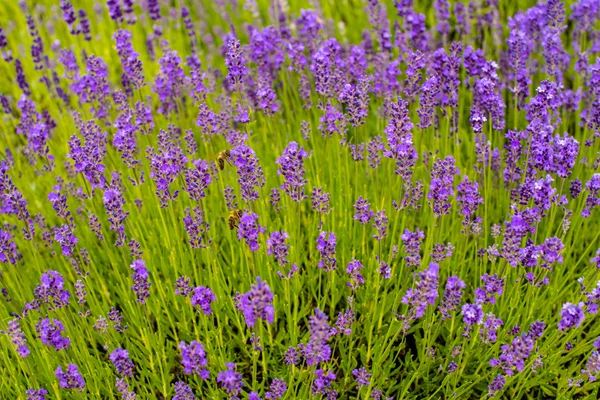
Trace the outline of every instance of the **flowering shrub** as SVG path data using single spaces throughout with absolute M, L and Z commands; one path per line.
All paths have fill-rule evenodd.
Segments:
M 352 399 L 597 398 L 600 370 L 600 131 L 600 2 L 596 0 L 485 1 L 411 0 L 288 1 L 45 0 L 3 2 L 0 17 L 0 296 L 2 399 Z

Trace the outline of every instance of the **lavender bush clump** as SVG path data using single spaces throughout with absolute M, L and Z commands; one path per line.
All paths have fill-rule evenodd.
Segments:
M 600 277 L 600 3 L 596 0 L 461 1 L 455 0 L 351 0 L 346 7 L 320 0 L 277 1 L 43 0 L 3 2 L 0 18 L 0 238 L 0 349 L 3 355 L 1 398 L 172 399 L 351 399 L 597 398 L 600 369 Z

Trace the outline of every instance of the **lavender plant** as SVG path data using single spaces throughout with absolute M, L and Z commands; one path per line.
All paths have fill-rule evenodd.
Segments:
M 600 389 L 600 232 L 600 4 L 599 0 L 451 1 L 378 0 L 310 1 L 106 0 L 3 1 L 0 16 L 0 221 L 0 397 L 8 399 L 353 399 L 596 398 Z

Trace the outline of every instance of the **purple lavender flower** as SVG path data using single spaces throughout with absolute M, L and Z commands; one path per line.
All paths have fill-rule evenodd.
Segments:
M 354 369 L 351 374 L 355 377 L 355 380 L 359 387 L 359 389 L 364 386 L 366 386 L 370 385 L 370 379 L 372 374 L 368 373 L 368 372 L 365 367 L 360 367 L 362 368 Z
M 239 40 L 232 37 L 227 40 L 226 47 L 227 45 L 226 57 L 226 61 L 225 61 L 228 71 L 227 79 L 233 88 L 240 90 L 239 85 L 244 79 L 247 73 L 246 62 L 242 53 Z
M 153 178 L 156 184 L 156 193 L 159 198 L 161 208 L 167 207 L 169 200 L 174 201 L 180 192 L 177 190 L 171 193 L 170 186 L 180 175 L 184 168 L 185 163 L 187 163 L 187 158 L 182 149 L 173 139 L 175 126 L 171 125 L 168 131 L 161 130 L 159 135 L 158 150 L 151 148 L 147 148 L 147 157 L 150 161 L 151 172 L 149 177 Z
M 483 343 L 495 343 L 497 339 L 497 330 L 502 326 L 503 322 L 500 318 L 497 318 L 493 313 L 487 314 L 481 330 L 482 330 Z
M 54 232 L 54 238 L 56 242 L 60 245 L 62 253 L 65 257 L 69 257 L 73 256 L 74 252 L 75 246 L 78 242 L 77 237 L 73 234 L 74 226 L 70 224 L 64 224 L 58 227 L 55 227 Z
M 456 198 L 458 204 L 464 217 L 463 224 L 466 228 L 473 223 L 472 218 L 476 212 L 479 204 L 482 204 L 484 200 L 479 193 L 477 181 L 469 181 L 468 177 L 464 176 L 462 182 L 458 184 Z
M 186 374 L 198 374 L 200 378 L 205 380 L 209 378 L 210 373 L 206 368 L 208 364 L 204 347 L 200 342 L 192 341 L 188 346 L 183 340 L 178 346 L 181 351 L 182 363 Z
M 315 311 L 315 315 L 309 318 L 309 322 L 310 338 L 308 344 L 302 347 L 302 353 L 307 362 L 308 365 L 316 365 L 322 362 L 327 362 L 331 356 L 331 348 L 327 343 L 334 332 L 327 322 L 328 316 L 323 312 L 317 308 Z
M 287 389 L 285 380 L 276 378 L 271 382 L 269 389 L 265 394 L 265 399 L 271 399 L 275 400 L 283 398 Z
M 71 343 L 69 338 L 61 336 L 63 331 L 64 333 L 65 328 L 61 321 L 55 319 L 51 320 L 46 318 L 39 321 L 36 325 L 36 331 L 44 345 L 54 347 L 56 351 L 68 348 Z
M 174 395 L 173 400 L 195 400 L 195 397 L 191 388 L 182 381 L 179 381 L 174 384 L 175 393 L 175 397 Z
M 359 271 L 363 268 L 363 266 L 360 261 L 356 260 L 357 259 L 353 259 L 349 263 L 347 267 L 346 271 L 350 276 L 350 280 L 347 284 L 352 290 L 356 290 L 359 287 L 365 283 L 364 279 L 362 275 Z
M 26 344 L 27 341 L 24 334 L 21 329 L 18 319 L 13 319 L 8 322 L 8 328 L 6 334 L 10 337 L 11 341 L 15 346 L 17 350 L 17 354 L 21 357 L 27 357 L 30 353 L 30 351 Z
M 212 314 L 211 306 L 212 302 L 216 301 L 216 297 L 210 288 L 201 286 L 193 289 L 190 297 L 192 306 L 201 309 L 204 314 L 208 315 Z
M 584 303 L 580 302 L 579 304 L 565 303 L 562 308 L 560 312 L 561 320 L 558 325 L 559 330 L 564 331 L 573 328 L 579 327 L 585 318 L 584 310 L 583 312 Z
M 117 240 L 115 244 L 117 246 L 123 246 L 125 243 L 127 238 L 124 232 L 124 222 L 130 212 L 124 212 L 123 208 L 125 200 L 118 185 L 113 184 L 106 190 L 105 190 L 102 198 L 106 212 L 108 216 L 108 220 L 110 224 L 110 229 L 114 231 L 117 235 Z
M 493 397 L 495 397 L 496 393 L 502 390 L 506 383 L 506 377 L 500 374 L 497 374 L 495 378 L 493 380 L 488 387 L 488 396 Z
M 252 149 L 243 143 L 235 147 L 230 152 L 230 160 L 236 168 L 239 177 L 238 182 L 241 187 L 241 197 L 246 202 L 255 201 L 259 198 L 258 191 L 254 188 L 257 186 L 263 186 L 263 175 L 257 158 L 253 149 Z
M 419 266 L 421 261 L 420 250 L 421 241 L 425 238 L 425 234 L 418 227 L 414 233 L 405 228 L 405 230 L 401 237 L 404 245 L 406 254 L 405 259 L 407 263 L 407 266 Z
M 467 303 L 462 306 L 461 312 L 463 316 L 463 321 L 467 326 L 472 326 L 476 324 L 480 324 L 483 320 L 484 314 L 482 310 L 482 306 L 479 304 L 473 304 Z
M 137 400 L 137 396 L 135 392 L 129 390 L 129 385 L 125 379 L 123 378 L 117 378 L 116 381 L 115 385 L 117 390 L 121 395 L 121 399 L 124 400 Z
M 116 42 L 116 48 L 120 58 L 124 73 L 125 80 L 122 77 L 122 81 L 124 81 L 131 85 L 131 89 L 137 90 L 144 86 L 144 75 L 141 62 L 139 59 L 139 55 L 133 48 L 131 41 L 132 36 L 130 32 L 126 30 L 117 30 L 113 36 L 113 37 Z
M 49 304 L 48 311 L 61 308 L 69 304 L 70 294 L 64 287 L 64 279 L 57 271 L 47 270 L 40 278 L 41 283 L 37 285 L 34 291 L 35 299 L 33 302 L 26 304 L 26 310 L 35 309 L 39 309 L 41 303 Z
M 331 211 L 329 203 L 330 201 L 330 194 L 323 191 L 321 187 L 313 188 L 312 195 L 312 206 L 314 210 L 318 212 L 323 214 L 327 214 Z
M 155 84 L 153 90 L 158 96 L 160 101 L 159 112 L 167 116 L 174 112 L 178 112 L 178 105 L 181 101 L 190 83 L 190 79 L 185 74 L 181 66 L 181 60 L 176 51 L 166 51 L 162 58 L 159 60 L 160 68 L 155 80 Z
M 206 191 L 209 185 L 212 181 L 212 178 L 210 174 L 208 163 L 204 160 L 196 160 L 192 161 L 193 167 L 185 170 L 185 176 L 186 186 L 185 190 L 189 193 L 191 201 L 199 201 L 206 196 Z
M 252 285 L 250 291 L 240 296 L 236 299 L 236 308 L 242 312 L 246 322 L 249 327 L 254 327 L 257 319 L 262 319 L 271 324 L 274 322 L 275 310 L 273 306 L 273 294 L 270 288 L 266 282 L 262 281 L 260 277 L 256 277 L 257 285 Z
M 130 359 L 127 350 L 121 348 L 117 348 L 110 354 L 109 358 L 115 367 L 118 374 L 124 377 L 133 377 L 133 372 L 134 364 Z
M 108 65 L 99 57 L 92 55 L 87 60 L 86 67 L 87 75 L 81 76 L 79 80 L 74 82 L 71 86 L 72 90 L 77 94 L 82 102 L 94 104 L 91 110 L 98 118 L 102 118 L 106 116 L 109 106 L 110 88 L 107 81 L 108 75 Z
M 466 287 L 466 283 L 456 276 L 452 276 L 448 278 L 446 283 L 445 290 L 441 304 L 438 308 L 439 311 L 442 312 L 442 319 L 446 319 L 451 318 L 450 312 L 456 311 L 460 305 L 463 293 L 463 289 L 467 288 Z
M 600 372 L 600 352 L 596 350 L 591 353 L 586 362 L 585 370 L 584 368 L 580 372 L 588 377 L 589 382 L 594 382 L 597 380 L 597 376 Z
M 398 101 L 390 104 L 390 119 L 388 125 L 385 130 L 389 149 L 384 149 L 383 156 L 393 159 L 396 163 L 396 167 L 395 174 L 400 175 L 403 180 L 409 180 L 412 174 L 412 169 L 415 165 L 418 158 L 418 154 L 414 147 L 412 133 L 413 125 L 408 115 L 408 103 L 399 98 Z
M 318 267 L 328 272 L 334 271 L 336 268 L 337 259 L 336 261 L 336 237 L 333 232 L 329 232 L 329 233 L 322 231 L 319 236 L 317 240 L 317 249 L 321 255 L 321 259 L 318 264 Z
M 42 388 L 38 389 L 31 388 L 26 391 L 27 399 L 28 400 L 47 400 L 46 395 L 48 395 L 48 391 L 46 389 Z
M 290 142 L 281 156 L 275 161 L 279 165 L 278 174 L 284 176 L 285 182 L 281 185 L 281 189 L 287 193 L 291 197 L 293 201 L 298 202 L 308 197 L 304 191 L 304 185 L 308 182 L 304 178 L 305 170 L 303 166 L 303 159 L 309 156 L 307 152 L 295 142 Z
M 476 304 L 496 304 L 496 296 L 502 296 L 504 289 L 504 280 L 500 278 L 496 275 L 490 275 L 486 273 L 481 278 L 485 283 L 483 287 L 478 287 L 475 291 Z
M 240 393 L 243 386 L 244 386 L 243 377 L 241 373 L 235 372 L 235 363 L 226 363 L 225 366 L 227 369 L 219 373 L 216 379 L 218 384 L 223 388 L 228 395 L 236 397 Z
M 388 222 L 388 218 L 384 209 L 375 213 L 374 219 L 373 226 L 378 232 L 372 236 L 377 240 L 380 241 L 387 236 Z
M 453 187 L 454 175 L 458 174 L 459 170 L 455 166 L 455 161 L 452 156 L 448 156 L 444 159 L 437 159 L 434 163 L 431 174 L 432 179 L 431 180 L 428 197 L 435 215 L 439 217 L 450 212 L 451 204 L 449 201 L 449 197 L 453 195 Z
M 342 312 L 338 313 L 336 324 L 336 328 L 339 333 L 342 333 L 348 336 L 352 333 L 351 327 L 355 320 L 355 314 L 353 309 L 349 308 Z
M 55 372 L 56 377 L 59 381 L 60 386 L 65 389 L 83 389 L 85 386 L 85 382 L 82 375 L 79 373 L 79 369 L 77 365 L 69 363 L 65 371 L 62 366 L 58 366 Z
M 438 289 L 439 268 L 439 264 L 431 262 L 427 270 L 425 270 L 414 275 L 419 278 L 415 288 L 409 288 L 402 299 L 402 303 L 410 305 L 409 319 L 418 319 L 424 315 L 428 304 L 434 305 L 438 296 L 437 287 Z
M 268 255 L 273 255 L 277 261 L 280 266 L 287 264 L 290 260 L 287 260 L 289 248 L 290 246 L 285 244 L 285 240 L 289 238 L 289 236 L 286 232 L 280 231 L 272 232 L 266 243 L 267 245 L 267 251 Z
M 150 294 L 149 289 L 151 284 L 148 281 L 149 273 L 145 266 L 145 262 L 139 258 L 138 260 L 134 260 L 130 267 L 134 270 L 132 277 L 134 284 L 131 288 L 136 294 L 136 301 L 142 304 L 146 304 L 146 301 Z
M 251 212 L 244 212 L 241 217 L 237 233 L 238 241 L 243 239 L 250 248 L 251 251 L 257 251 L 260 247 L 258 241 L 258 237 L 259 233 L 264 233 L 267 231 L 257 223 L 259 216 Z
M 582 212 L 582 216 L 588 219 L 593 209 L 600 206 L 600 173 L 595 173 L 586 184 L 585 187 L 588 193 L 585 203 L 585 207 Z
M 0 262 L 4 263 L 8 263 L 15 264 L 18 259 L 20 258 L 20 254 L 18 252 L 17 246 L 13 239 L 13 235 L 9 232 L 0 229 Z
M 284 355 L 284 363 L 287 365 L 294 365 L 298 364 L 299 360 L 299 353 L 297 349 L 293 347 L 289 347 L 286 351 Z
M 207 248 L 212 241 L 211 239 L 206 237 L 206 233 L 210 228 L 210 226 L 201 207 L 196 207 L 191 210 L 187 207 L 184 211 L 185 215 L 183 219 L 185 229 L 189 237 L 188 241 L 193 249 L 203 248 Z
M 332 391 L 331 386 L 333 382 L 336 378 L 336 375 L 330 370 L 326 371 L 323 369 L 319 369 L 315 371 L 316 377 L 311 388 L 313 395 L 322 394 L 328 394 Z
M 369 205 L 368 199 L 366 199 L 361 196 L 359 196 L 354 206 L 355 210 L 354 220 L 359 221 L 362 225 L 369 223 L 371 219 L 375 214 L 370 208 L 370 203 Z

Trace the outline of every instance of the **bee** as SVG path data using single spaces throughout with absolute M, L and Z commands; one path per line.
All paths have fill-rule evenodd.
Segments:
M 233 230 L 237 228 L 239 224 L 239 221 L 242 216 L 244 211 L 240 209 L 236 209 L 231 211 L 228 218 L 228 225 L 230 230 Z
M 228 150 L 224 150 L 218 153 L 217 157 L 216 162 L 220 170 L 223 170 L 225 166 L 225 163 L 229 161 L 230 155 L 230 151 Z

